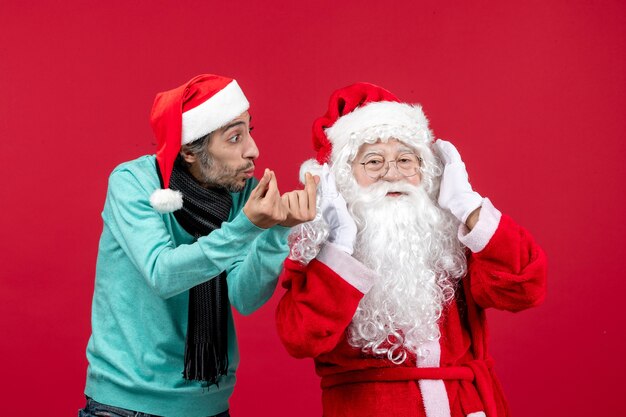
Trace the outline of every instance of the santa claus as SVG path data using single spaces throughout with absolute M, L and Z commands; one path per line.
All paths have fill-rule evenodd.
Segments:
M 493 370 L 493 361 L 487 351 L 487 333 L 484 309 L 489 307 L 517 311 L 537 305 L 545 297 L 546 257 L 528 233 L 471 188 L 463 161 L 452 143 L 434 139 L 420 106 L 403 103 L 387 90 L 371 84 L 359 83 L 336 91 L 331 97 L 327 113 L 315 121 L 312 131 L 317 158 L 304 164 L 301 171 L 320 175 L 318 218 L 295 229 L 290 238 L 291 253 L 284 266 L 283 285 L 286 291 L 277 308 L 278 334 L 291 355 L 299 358 L 312 357 L 321 380 L 324 417 L 413 416 L 441 417 L 445 416 L 500 417 L 509 415 L 507 404 Z

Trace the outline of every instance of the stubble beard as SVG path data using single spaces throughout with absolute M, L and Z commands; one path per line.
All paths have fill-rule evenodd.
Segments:
M 240 174 L 254 167 L 254 163 L 251 161 L 238 167 L 233 168 L 214 159 L 208 153 L 199 158 L 200 166 L 200 177 L 199 181 L 203 186 L 213 188 L 223 188 L 230 192 L 234 193 L 242 191 L 246 184 L 246 180 L 238 177 Z

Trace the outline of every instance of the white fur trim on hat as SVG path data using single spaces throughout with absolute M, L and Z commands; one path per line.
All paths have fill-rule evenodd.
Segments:
M 302 163 L 299 173 L 299 178 L 301 183 L 304 184 L 305 182 L 305 174 L 308 172 L 314 175 L 320 175 L 321 173 L 322 167 L 316 159 L 309 159 Z
M 224 126 L 249 108 L 249 103 L 237 82 L 233 80 L 228 85 L 201 104 L 187 111 L 182 114 L 182 145 L 186 144 L 198 139 Z
M 169 189 L 158 189 L 154 191 L 150 197 L 150 202 L 153 208 L 160 213 L 166 213 L 173 212 L 182 208 L 183 204 L 183 194 L 179 191 L 175 190 Z
M 357 149 L 364 143 L 379 139 L 385 141 L 391 138 L 397 139 L 409 145 L 424 145 L 432 142 L 432 134 L 429 129 L 428 121 L 422 110 L 421 105 L 384 101 L 370 103 L 351 112 L 341 117 L 329 128 L 325 132 L 332 145 L 332 156 L 337 155 L 347 146 Z

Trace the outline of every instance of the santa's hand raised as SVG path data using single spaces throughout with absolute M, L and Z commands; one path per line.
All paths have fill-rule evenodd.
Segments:
M 439 139 L 434 143 L 433 148 L 438 154 L 444 164 L 444 171 L 442 176 L 438 201 L 439 205 L 443 208 L 450 210 L 454 216 L 462 222 L 468 224 L 468 217 L 482 205 L 482 196 L 473 190 L 469 182 L 467 171 L 459 153 L 452 143 Z M 472 226 L 475 221 L 471 219 Z
M 329 227 L 329 233 L 328 242 L 332 243 L 350 255 L 353 253 L 354 243 L 356 239 L 357 228 L 355 223 L 347 208 L 346 202 L 339 192 L 337 191 L 334 177 L 327 164 L 324 164 L 321 171 L 320 178 L 320 210 L 324 219 Z

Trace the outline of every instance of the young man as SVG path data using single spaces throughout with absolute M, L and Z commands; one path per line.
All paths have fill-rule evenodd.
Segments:
M 104 227 L 99 247 L 92 312 L 92 334 L 87 349 L 89 363 L 86 386 L 87 406 L 79 412 L 79 416 L 124 415 L 183 417 L 228 416 L 229 398 L 233 390 L 239 356 L 230 305 L 243 314 L 250 314 L 269 299 L 274 290 L 282 263 L 288 252 L 286 238 L 290 227 L 314 217 L 315 183 L 310 175 L 305 189 L 280 195 L 274 173 L 267 169 L 258 183 L 253 177 L 254 163 L 259 153 L 250 131 L 249 103 L 235 80 L 217 75 L 199 75 L 178 88 L 157 94 L 150 119 L 159 146 L 156 156 L 145 156 L 118 166 L 111 175 L 103 215 Z
M 360 83 L 334 92 L 326 115 L 316 120 L 313 129 L 318 160 L 306 163 L 301 170 L 320 173 L 320 217 L 295 229 L 299 231 L 290 237 L 291 254 L 284 264 L 283 285 L 287 290 L 277 309 L 278 332 L 291 355 L 314 358 L 317 373 L 321 378 L 324 417 L 422 416 L 433 417 L 500 417 L 508 415 L 508 406 L 493 371 L 493 362 L 488 353 L 484 309 L 489 307 L 517 311 L 536 305 L 545 297 L 546 257 L 528 233 L 471 188 L 464 164 L 452 143 L 434 140 L 420 106 L 401 103 L 388 91 L 370 84 Z

